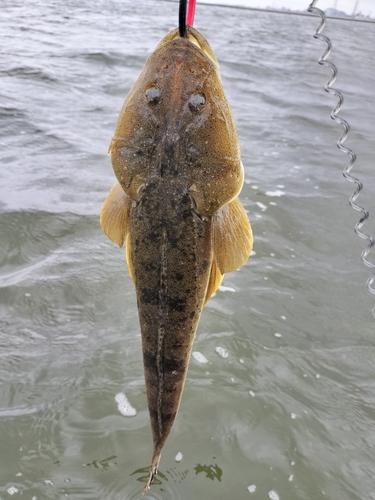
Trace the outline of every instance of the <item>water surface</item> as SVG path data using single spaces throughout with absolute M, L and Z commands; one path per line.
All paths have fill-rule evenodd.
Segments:
M 163 453 L 159 479 L 146 499 L 234 498 L 296 500 L 352 500 L 375 499 L 374 465 L 375 425 L 375 335 L 371 310 L 375 303 L 364 286 L 370 271 L 359 262 L 364 243 L 352 231 L 358 216 L 347 204 L 352 187 L 340 174 L 348 160 L 335 146 L 342 129 L 328 117 L 336 101 L 322 90 L 330 72 L 316 63 L 325 46 L 311 37 L 319 23 L 317 19 L 197 5 L 196 26 L 208 38 L 220 62 L 223 82 L 238 125 L 246 177 L 241 199 L 247 209 L 255 237 L 254 254 L 240 271 L 225 275 L 223 286 L 202 313 L 180 412 Z M 46 499 L 139 500 L 152 449 L 141 358 L 140 338 L 134 288 L 126 268 L 124 253 L 102 234 L 98 218 L 101 205 L 115 180 L 107 150 L 122 101 L 157 42 L 176 25 L 176 5 L 158 1 L 4 1 L 1 14 L 0 159 L 0 498 Z M 374 212 L 374 110 L 373 24 L 328 21 L 327 31 L 333 42 L 332 60 L 339 66 L 337 86 L 346 96 L 342 114 L 353 127 L 347 143 L 359 156 L 354 170 L 365 184 L 360 202 Z M 375 224 L 371 220 L 365 228 L 374 234 Z M 136 416 L 125 416 L 133 408 Z

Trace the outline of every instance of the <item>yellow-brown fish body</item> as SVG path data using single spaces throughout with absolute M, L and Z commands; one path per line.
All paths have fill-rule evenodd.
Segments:
M 110 239 L 122 245 L 126 238 L 127 260 L 129 269 L 135 283 L 141 330 L 147 397 L 154 442 L 154 452 L 148 480 L 144 492 L 148 489 L 159 462 L 161 450 L 169 434 L 178 411 L 197 325 L 204 304 L 219 286 L 224 273 L 238 268 L 248 259 L 252 244 L 252 234 L 244 209 L 236 197 L 243 185 L 243 173 L 237 136 L 231 112 L 221 86 L 217 61 L 208 43 L 199 32 L 188 26 L 188 38 L 180 38 L 176 29 L 165 37 L 148 60 L 140 76 L 125 100 L 110 147 L 113 168 L 119 183 L 111 191 L 102 209 L 101 218 L 102 227 Z

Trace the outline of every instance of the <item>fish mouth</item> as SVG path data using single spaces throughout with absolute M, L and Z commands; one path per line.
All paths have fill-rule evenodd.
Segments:
M 182 44 L 186 44 L 186 42 L 189 42 L 195 46 L 208 57 L 210 61 L 214 64 L 217 70 L 219 70 L 219 64 L 217 59 L 210 45 L 204 36 L 192 27 L 190 26 L 186 26 L 187 36 L 186 38 L 181 38 L 179 32 L 178 28 L 174 29 L 161 40 L 156 49 L 156 50 L 160 48 L 170 41 L 180 40 Z

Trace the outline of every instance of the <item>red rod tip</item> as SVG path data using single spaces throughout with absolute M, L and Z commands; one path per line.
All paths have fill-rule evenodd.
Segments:
M 187 19 L 186 23 L 190 26 L 193 26 L 194 20 L 195 8 L 196 4 L 196 0 L 189 0 L 188 6 Z

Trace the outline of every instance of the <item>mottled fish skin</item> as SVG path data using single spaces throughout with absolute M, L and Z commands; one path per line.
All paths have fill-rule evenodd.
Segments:
M 168 436 L 177 413 L 186 376 L 189 360 L 197 326 L 204 301 L 211 267 L 212 254 L 211 250 L 212 230 L 211 218 L 200 218 L 192 208 L 191 197 L 181 189 L 170 189 L 168 175 L 162 179 L 151 182 L 145 188 L 131 215 L 131 259 L 136 290 L 141 330 L 147 396 L 153 434 L 155 453 L 159 453 Z
M 196 330 L 203 306 L 219 285 L 224 273 L 240 267 L 248 258 L 252 244 L 251 229 L 242 205 L 236 198 L 243 184 L 243 171 L 234 120 L 222 88 L 217 61 L 208 43 L 198 31 L 188 26 L 188 38 L 180 38 L 176 29 L 163 39 L 148 60 L 141 74 L 125 100 L 110 147 L 113 168 L 119 183 L 111 191 L 101 211 L 101 224 L 106 235 L 121 246 L 126 241 L 128 266 L 135 284 L 141 331 L 147 397 L 154 443 L 154 453 L 144 493 L 148 490 L 159 463 L 161 450 L 169 435 L 179 407 Z
M 163 177 L 166 167 L 171 176 L 171 182 L 184 181 L 184 187 L 192 193 L 200 216 L 211 216 L 221 207 L 237 196 L 243 185 L 243 170 L 240 157 L 240 150 L 234 120 L 227 100 L 223 91 L 217 63 L 195 44 L 188 39 L 180 38 L 176 30 L 164 39 L 149 58 L 137 81 L 129 93 L 120 112 L 116 129 L 110 148 L 112 163 L 117 179 L 128 196 L 135 202 L 138 198 L 138 189 L 156 177 Z M 187 31 L 194 40 L 204 38 L 190 26 Z M 171 165 L 165 166 L 172 156 L 175 161 Z M 204 103 L 199 103 L 203 95 Z

